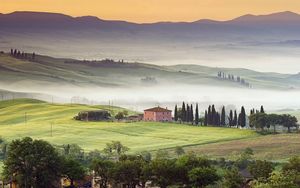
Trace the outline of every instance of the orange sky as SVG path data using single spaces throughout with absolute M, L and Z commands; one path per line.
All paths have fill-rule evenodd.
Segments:
M 0 0 L 0 13 L 7 13 L 19 10 L 33 11 L 56 12 L 62 13 L 74 16 L 91 15 L 104 19 L 123 20 L 138 22 L 177 21 L 194 21 L 199 19 L 206 18 L 221 20 L 225 20 L 249 13 L 254 14 L 265 14 L 287 10 L 300 13 L 300 0 Z

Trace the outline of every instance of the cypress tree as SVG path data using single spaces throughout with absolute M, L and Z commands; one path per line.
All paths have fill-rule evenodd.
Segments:
M 225 108 L 223 105 L 221 115 L 221 125 L 224 126 L 225 126 L 226 122 L 225 117 L 226 119 L 226 115 Z
M 199 113 L 198 104 L 196 104 L 195 115 L 195 124 L 198 125 L 199 123 Z
M 174 119 L 177 123 L 178 119 L 178 112 L 177 105 L 175 105 L 174 114 Z
M 190 122 L 190 107 L 187 103 L 186 108 L 186 122 Z
M 190 110 L 190 115 L 189 113 L 190 117 L 190 123 L 191 121 L 193 125 L 194 121 L 194 115 L 193 106 L 191 103 Z
M 211 121 L 212 125 L 217 125 L 217 120 L 215 107 L 216 106 L 212 105 L 212 116 L 211 114 L 212 120 Z
M 233 124 L 233 126 L 237 126 L 238 122 L 237 112 L 235 109 L 234 113 Z
M 207 123 L 208 125 L 212 125 L 212 116 L 211 109 L 211 105 L 209 105 L 207 115 Z
M 204 123 L 205 126 L 209 125 L 208 124 L 208 114 L 207 110 L 205 110 Z
M 246 115 L 244 106 L 242 106 L 241 109 L 241 114 L 240 123 L 241 127 L 245 127 L 246 125 Z
M 228 121 L 229 119 L 229 126 L 232 127 L 233 125 L 233 112 L 231 109 L 229 115 Z
M 184 101 L 182 104 L 181 118 L 181 119 L 184 123 L 186 120 L 186 107 Z
M 264 108 L 265 107 L 261 106 L 260 113 L 265 113 Z

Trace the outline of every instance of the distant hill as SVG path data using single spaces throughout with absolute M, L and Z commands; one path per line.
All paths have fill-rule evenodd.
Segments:
M 12 57 L 8 54 L 0 54 L 0 70 L 1 78 L 0 85 L 9 85 L 14 88 L 27 87 L 39 88 L 44 87 L 50 88 L 75 86 L 83 88 L 88 87 L 132 88 L 141 87 L 149 87 L 149 85 L 144 84 L 143 80 L 148 77 L 156 81 L 150 86 L 166 86 L 173 84 L 178 86 L 182 85 L 209 86 L 217 86 L 239 88 L 245 88 L 235 81 L 218 79 L 217 75 L 219 71 L 243 78 L 252 85 L 256 89 L 300 89 L 300 81 L 297 75 L 258 72 L 246 69 L 215 68 L 196 65 L 187 65 L 161 66 L 139 63 L 129 63 L 122 60 L 118 61 L 107 59 L 99 61 L 92 61 L 69 59 L 55 58 L 47 56 L 36 55 L 35 60 L 29 60 Z

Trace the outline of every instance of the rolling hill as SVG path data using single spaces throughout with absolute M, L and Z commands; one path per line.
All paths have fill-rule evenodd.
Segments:
M 8 85 L 12 88 L 45 88 L 46 85 L 48 88 L 76 86 L 79 87 L 98 87 L 127 88 L 150 87 L 157 85 L 164 86 L 171 84 L 183 85 L 208 86 L 216 86 L 240 88 L 246 88 L 239 83 L 226 80 L 221 80 L 217 78 L 217 73 L 220 71 L 237 76 L 240 76 L 250 82 L 253 88 L 260 89 L 296 89 L 300 88 L 300 81 L 296 75 L 273 73 L 266 73 L 243 69 L 215 68 L 196 65 L 159 66 L 149 64 L 120 62 L 111 60 L 93 61 L 82 61 L 71 59 L 64 59 L 38 55 L 34 61 L 15 58 L 7 54 L 0 54 L 0 69 L 1 77 L 0 84 L 4 85 Z M 142 78 L 152 77 L 158 82 L 154 83 L 144 83 Z
M 15 99 L 15 100 L 0 101 L 0 136 L 8 141 L 28 136 L 38 139 L 46 140 L 56 145 L 69 144 L 77 144 L 87 151 L 90 151 L 95 149 L 102 150 L 109 141 L 120 141 L 130 148 L 130 153 L 134 153 L 144 151 L 149 151 L 154 152 L 160 149 L 166 149 L 172 151 L 177 146 L 182 146 L 187 151 L 192 151 L 200 155 L 207 155 L 213 157 L 224 157 L 229 158 L 248 147 L 253 149 L 257 158 L 264 159 L 267 157 L 271 160 L 284 160 L 295 154 L 299 154 L 300 149 L 299 134 L 283 134 L 263 136 L 252 130 L 244 130 L 232 128 L 202 127 L 170 123 L 142 122 L 127 123 L 121 122 L 83 122 L 72 119 L 79 111 L 86 110 L 96 110 L 100 109 L 111 110 L 114 114 L 124 108 L 99 105 L 94 106 L 75 104 L 66 104 L 48 103 L 43 101 L 30 99 Z

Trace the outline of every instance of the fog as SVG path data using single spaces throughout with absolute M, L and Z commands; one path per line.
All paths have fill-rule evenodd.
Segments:
M 37 98 L 51 102 L 70 103 L 80 103 L 92 105 L 103 104 L 125 107 L 137 111 L 141 111 L 146 108 L 157 106 L 168 107 L 169 109 L 173 109 L 175 104 L 181 105 L 182 101 L 183 101 L 193 104 L 199 103 L 200 110 L 203 111 L 209 104 L 215 104 L 218 108 L 223 105 L 238 109 L 242 106 L 244 106 L 248 109 L 253 108 L 258 108 L 263 104 L 266 110 L 271 111 L 286 109 L 292 109 L 296 110 L 300 109 L 300 91 L 257 90 L 255 89 L 236 89 L 225 87 L 217 87 L 186 85 L 165 85 L 146 87 L 118 88 L 82 87 L 55 86 L 55 85 L 42 87 L 40 86 L 31 86 L 25 85 L 17 87 L 11 87 L 0 85 L 0 87 L 11 91 L 20 92 L 41 93 L 42 90 L 44 95 L 36 95 L 32 98 Z M 6 96 L 6 98 L 13 97 L 11 96 Z

